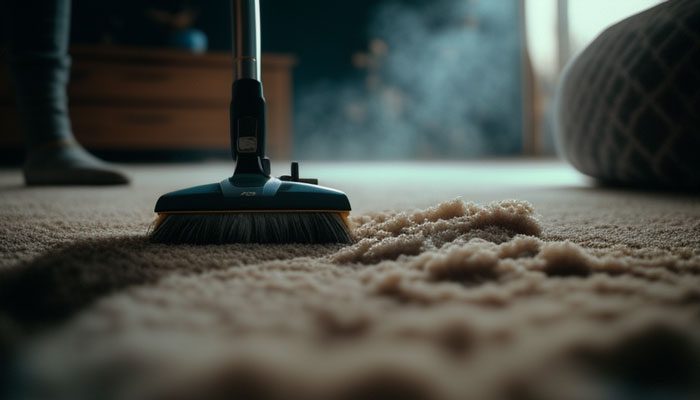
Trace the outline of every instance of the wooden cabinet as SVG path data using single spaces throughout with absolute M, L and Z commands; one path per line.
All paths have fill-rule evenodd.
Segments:
M 79 141 L 89 148 L 105 150 L 134 150 L 229 149 L 228 111 L 232 82 L 232 66 L 230 54 L 212 53 L 197 55 L 170 50 L 105 46 L 79 46 L 71 49 L 73 64 L 69 89 L 71 114 L 74 132 Z M 295 63 L 293 57 L 266 53 L 263 57 L 262 72 L 268 109 L 268 154 L 277 159 L 288 159 L 291 153 L 292 133 L 292 69 Z M 22 142 L 12 90 L 7 74 L 1 74 L 0 84 L 0 148 L 20 147 Z

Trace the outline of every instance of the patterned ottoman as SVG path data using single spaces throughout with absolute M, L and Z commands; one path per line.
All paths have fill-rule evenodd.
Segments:
M 581 172 L 608 183 L 642 187 L 661 187 L 683 189 L 700 189 L 700 0 L 671 0 L 620 22 L 606 30 L 565 69 L 557 95 L 555 121 L 560 152 Z

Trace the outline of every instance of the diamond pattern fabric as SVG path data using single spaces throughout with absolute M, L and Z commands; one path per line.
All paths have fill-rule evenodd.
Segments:
M 700 66 L 700 0 L 671 0 L 620 22 L 604 31 L 592 44 L 573 60 L 564 72 L 557 96 L 556 124 L 560 151 L 580 171 L 602 181 L 618 184 L 648 187 L 700 188 Z

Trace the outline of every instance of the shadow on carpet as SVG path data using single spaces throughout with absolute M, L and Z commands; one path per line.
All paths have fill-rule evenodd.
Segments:
M 280 251 L 268 252 L 269 246 L 253 245 L 239 245 L 221 246 L 174 246 L 153 244 L 143 235 L 136 236 L 88 240 L 74 243 L 51 250 L 33 260 L 0 271 L 0 314 L 19 325 L 24 334 L 50 327 L 67 319 L 99 298 L 132 286 L 154 283 L 159 279 L 170 274 L 194 274 L 275 259 L 293 258 L 302 255 L 320 255 L 334 251 L 339 246 L 305 246 L 303 253 L 296 246 L 286 245 L 274 246 Z M 201 262 L 213 259 L 217 262 Z

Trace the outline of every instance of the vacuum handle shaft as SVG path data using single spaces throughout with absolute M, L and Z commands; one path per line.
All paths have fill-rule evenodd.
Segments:
M 237 161 L 234 176 L 241 174 L 269 175 L 269 169 L 265 159 L 266 117 L 266 107 L 261 80 L 260 67 L 260 23 L 259 0 L 231 0 L 234 68 L 234 81 L 232 87 L 232 99 L 230 109 L 230 130 L 232 158 Z
M 260 13 L 259 0 L 231 0 L 232 24 L 232 36 L 234 63 L 234 77 L 236 80 L 241 79 L 251 79 L 260 80 Z

